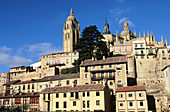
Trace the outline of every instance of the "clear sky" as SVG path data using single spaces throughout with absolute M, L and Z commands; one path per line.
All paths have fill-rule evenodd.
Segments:
M 137 36 L 141 32 L 143 36 L 143 31 L 148 31 L 153 32 L 156 38 L 156 41 L 160 41 L 161 35 L 167 38 L 169 43 L 170 41 L 170 0 L 0 0 L 0 72 L 8 72 L 10 67 L 22 65 L 29 65 L 29 64 L 40 60 L 40 56 L 43 54 L 53 53 L 57 52 L 62 51 L 62 38 L 64 21 L 66 20 L 69 15 L 70 9 L 72 8 L 74 12 L 74 15 L 78 21 L 79 19 L 81 31 L 87 26 L 93 25 L 97 26 L 99 31 L 103 33 L 103 26 L 105 22 L 105 16 L 107 16 L 109 25 L 110 25 L 110 30 L 112 34 L 116 34 L 116 29 L 120 33 L 123 29 L 124 18 L 127 18 L 127 21 L 131 30 L 137 32 Z

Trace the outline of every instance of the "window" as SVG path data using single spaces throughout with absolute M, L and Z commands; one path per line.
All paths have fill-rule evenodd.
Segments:
M 73 106 L 76 106 L 76 101 L 73 101 Z
M 123 94 L 119 94 L 119 97 L 122 98 L 123 96 Z
M 68 56 L 69 54 L 70 53 L 65 54 Z
M 54 62 L 56 61 L 52 60 L 52 64 L 56 63 Z
M 85 78 L 88 78 L 88 74 L 85 74 Z
M 136 56 L 136 59 L 138 59 L 138 56 Z
M 101 78 L 104 78 L 104 73 L 101 73 Z
M 93 66 L 93 69 L 95 69 L 95 66 Z
M 69 85 L 69 80 L 67 80 L 67 85 Z
M 30 85 L 28 83 L 28 89 L 30 89 Z
M 153 51 L 151 50 L 149 50 L 149 54 L 153 54 Z
M 90 94 L 91 93 L 87 92 L 87 96 L 90 96 Z
M 34 84 L 32 84 L 32 89 L 34 89 Z
M 100 105 L 100 100 L 96 100 L 96 105 Z
M 0 100 L 0 104 L 1 106 L 1 102 Z
M 60 55 L 63 56 L 63 54 Z
M 163 51 L 162 49 L 162 53 L 165 53 L 164 49 Z
M 141 56 L 141 59 L 144 59 L 144 56 Z
M 96 96 L 100 96 L 100 92 L 98 91 L 96 91 Z
M 48 87 L 48 83 L 46 83 L 46 87 Z
M 96 78 L 96 73 L 95 74 L 94 72 L 93 77 Z
M 74 83 L 77 84 L 77 80 L 74 80 Z
M 143 44 L 141 44 L 140 47 L 143 47 Z
M 131 100 L 129 103 L 129 106 L 133 106 L 133 102 Z
M 68 58 L 66 61 L 67 65 L 69 62 Z
M 88 67 L 86 65 L 85 70 L 85 72 L 88 72 Z
M 135 44 L 135 47 L 137 47 L 137 44 Z
M 132 94 L 128 94 L 129 97 L 132 97 Z
M 23 85 L 23 90 L 25 90 L 25 85 Z
M 123 106 L 123 103 L 120 103 L 120 106 Z
M 83 97 L 85 97 L 85 92 L 83 92 Z
M 118 87 L 122 86 L 121 80 L 119 80 L 118 83 Z
M 56 108 L 59 108 L 59 102 L 56 102 Z
M 112 65 L 110 63 L 109 68 L 112 68 Z
M 65 92 L 63 95 L 64 98 L 68 96 L 67 95 Z
M 60 80 L 58 85 L 61 86 L 61 82 Z
M 142 97 L 142 93 L 139 93 L 139 97 Z
M 42 88 L 42 84 L 38 85 L 41 87 L 39 88 Z
M 83 108 L 85 108 L 85 101 L 83 101 Z
M 87 108 L 90 108 L 90 101 L 87 101 Z
M 119 64 L 117 64 L 117 69 L 120 69 L 121 67 L 121 65 Z
M 74 97 L 74 93 L 72 91 L 71 93 L 71 97 Z
M 103 68 L 103 65 L 101 65 L 101 68 Z
M 109 78 L 112 78 L 112 72 L 109 72 Z
M 138 54 L 138 51 L 136 49 L 136 54 Z
M 63 104 L 63 108 L 67 108 L 67 102 L 64 102 Z
M 140 106 L 143 106 L 143 101 L 140 101 Z
M 121 72 L 119 71 L 117 73 L 119 77 L 121 74 Z
M 47 60 L 47 65 L 49 65 L 49 60 Z
M 56 93 L 56 98 L 59 98 L 59 93 Z
M 113 85 L 113 83 L 114 82 L 110 81 L 110 85 Z
M 73 54 L 76 55 L 76 52 Z

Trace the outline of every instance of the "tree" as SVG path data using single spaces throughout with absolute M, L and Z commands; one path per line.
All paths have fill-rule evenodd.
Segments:
M 109 49 L 107 48 L 106 43 L 101 40 L 104 39 L 104 38 L 99 31 L 98 31 L 96 26 L 94 25 L 95 26 L 90 26 L 85 28 L 84 30 L 83 28 L 82 37 L 78 40 L 77 44 L 74 45 L 76 46 L 74 46 L 77 51 L 78 49 L 79 55 L 79 65 L 80 63 L 80 62 L 85 60 L 86 59 L 91 59 L 93 57 L 97 57 L 95 58 L 100 59 L 104 56 L 108 56 Z

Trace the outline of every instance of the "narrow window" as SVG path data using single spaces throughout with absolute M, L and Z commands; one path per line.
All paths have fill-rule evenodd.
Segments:
M 56 93 L 56 98 L 59 98 L 59 93 Z
M 98 91 L 96 91 L 96 96 L 100 96 L 100 92 Z
M 74 93 L 72 91 L 71 93 L 71 97 L 74 97 Z
M 123 96 L 123 94 L 119 94 L 119 97 L 122 98 Z
M 59 108 L 59 102 L 56 102 L 56 108 Z
M 101 68 L 103 68 L 103 65 L 101 65 Z
M 142 93 L 139 93 L 139 97 L 142 97 Z
M 140 101 L 140 106 L 143 106 L 143 101 Z
M 96 73 L 95 74 L 94 72 L 93 77 L 96 78 Z
M 76 101 L 73 101 L 73 106 L 76 106 Z
M 90 101 L 87 101 L 87 108 L 90 108 Z
M 88 78 L 88 74 L 85 74 L 85 78 Z
M 129 106 L 133 106 L 133 102 L 131 100 L 129 103 Z
M 87 92 L 87 96 L 90 96 L 90 94 L 91 93 Z
M 100 105 L 100 100 L 96 100 L 96 105 Z
M 120 103 L 120 106 L 123 106 L 123 103 Z
M 34 84 L 32 84 L 32 89 L 34 89 Z
M 25 90 L 25 85 L 23 85 L 23 90 Z
M 67 108 L 67 102 L 64 102 L 63 106 L 64 104 L 63 108 Z
M 83 97 L 85 97 L 85 92 L 83 92 Z
M 28 89 L 30 89 L 30 85 L 28 83 Z
M 112 68 L 112 65 L 110 63 L 109 68 Z
M 65 92 L 63 95 L 64 98 L 68 96 L 67 95 Z
M 67 80 L 67 85 L 69 85 L 69 80 Z
M 85 108 L 85 101 L 83 101 L 83 108 Z
M 132 98 L 132 94 L 128 94 L 130 98 L 131 96 Z

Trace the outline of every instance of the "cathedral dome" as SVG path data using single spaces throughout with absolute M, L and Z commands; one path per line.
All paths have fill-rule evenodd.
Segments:
M 124 29 L 120 34 L 121 37 L 127 36 L 129 33 L 129 35 L 133 35 L 133 32 L 128 28 L 128 24 L 126 20 L 126 18 L 124 24 Z
M 76 20 L 76 18 L 74 17 L 72 9 L 71 8 L 70 15 L 71 16 L 68 16 L 67 20 L 77 21 Z

